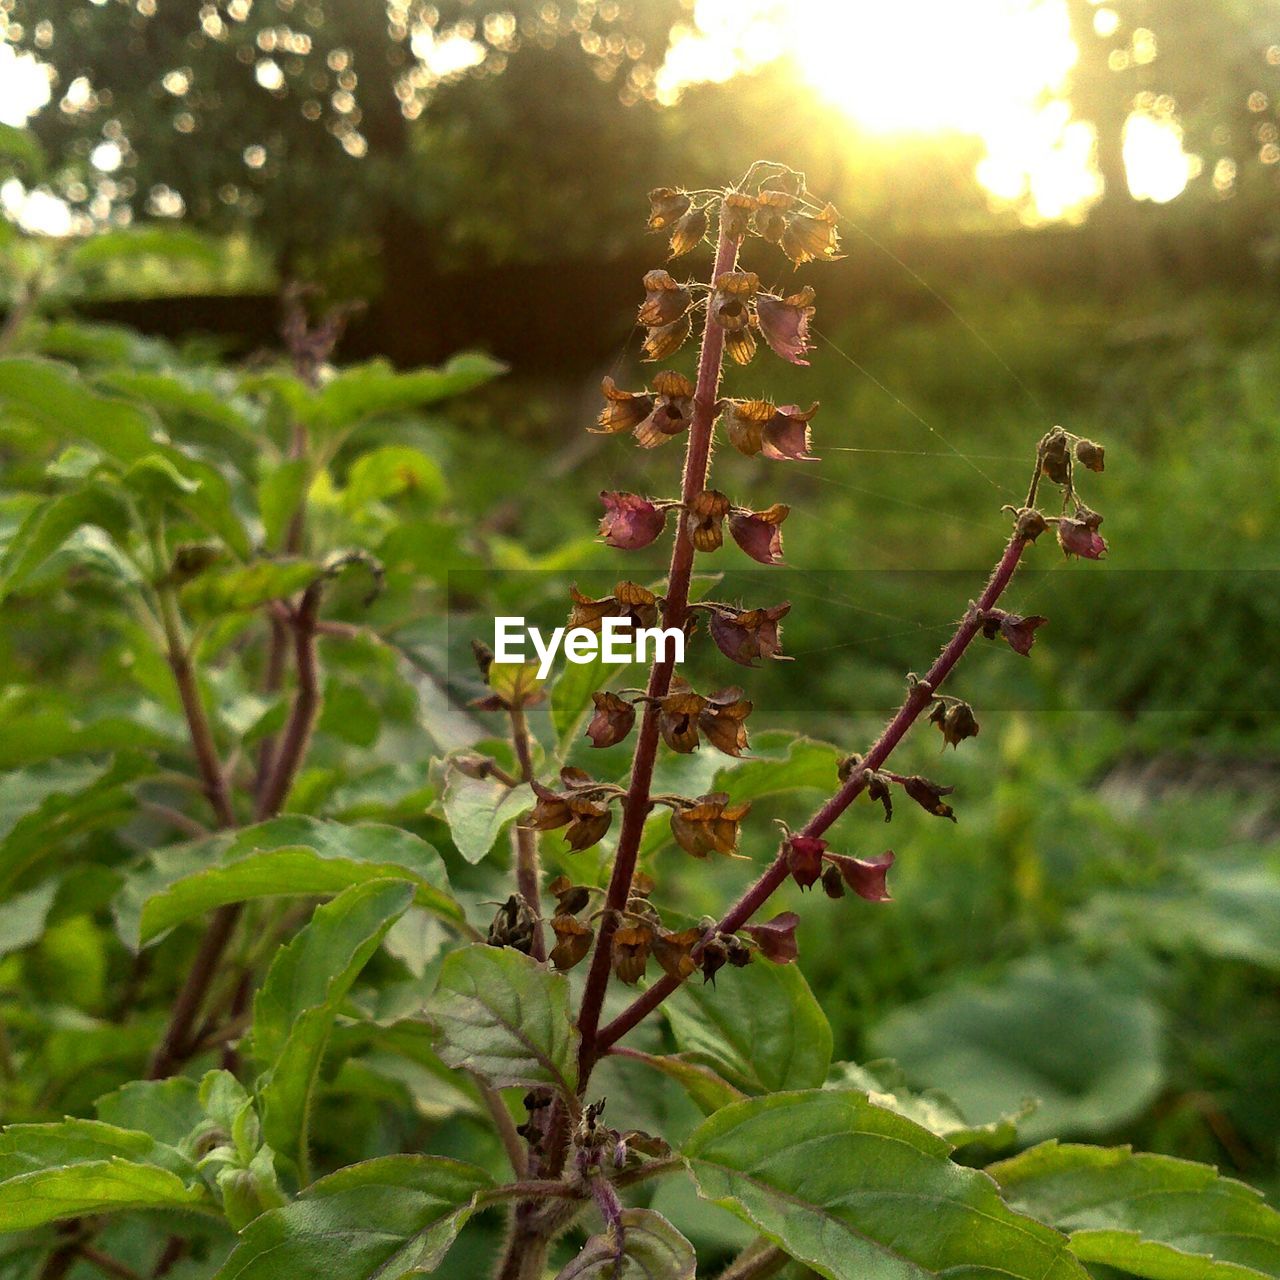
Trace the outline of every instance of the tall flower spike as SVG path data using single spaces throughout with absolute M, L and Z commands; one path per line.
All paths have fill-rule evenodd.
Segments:
M 784 252 L 797 265 L 816 259 L 832 260 L 839 257 L 839 238 L 836 225 L 838 216 L 834 206 L 829 203 L 819 213 L 797 213 L 788 222 L 781 239 L 781 246 Z
M 613 379 L 607 375 L 602 381 L 602 389 L 606 402 L 597 420 L 598 426 L 588 430 L 600 434 L 611 434 L 632 431 L 654 411 L 655 397 L 647 392 L 629 392 L 618 389 Z
M 812 304 L 814 293 L 812 287 L 806 285 L 796 293 L 783 298 L 768 294 L 759 294 L 756 299 L 757 322 L 761 333 L 770 347 L 778 356 L 792 363 L 805 366 L 810 363 L 802 357 L 810 348 L 808 327 L 815 310 Z
M 647 297 L 638 312 L 638 322 L 646 326 L 658 326 L 669 325 L 685 315 L 691 303 L 691 295 L 688 287 L 677 282 L 666 270 L 658 269 L 649 272 L 642 278 Z
M 739 364 L 747 364 L 755 353 L 756 345 L 751 329 L 752 317 L 751 306 L 760 284 L 755 272 L 734 271 L 722 273 L 716 280 L 709 303 L 710 317 L 726 331 L 725 346 L 731 357 Z
M 663 371 L 655 376 L 651 383 L 656 394 L 650 414 L 634 427 L 634 437 L 642 448 L 654 448 L 667 442 L 671 437 L 687 430 L 692 420 L 694 385 L 684 376 L 673 371 Z

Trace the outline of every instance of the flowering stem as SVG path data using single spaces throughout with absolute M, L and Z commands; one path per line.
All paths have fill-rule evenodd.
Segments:
M 912 686 L 902 705 L 865 756 L 834 795 L 797 834 L 806 837 L 821 837 L 866 787 L 866 774 L 884 764 L 965 652 L 983 625 L 981 615 L 994 606 L 1010 583 L 1029 540 L 1014 533 L 975 607 L 970 609 L 924 678 Z M 769 867 L 728 910 L 716 926 L 715 932 L 732 933 L 752 918 L 790 875 L 785 844 Z M 594 1050 L 600 1053 L 626 1034 L 681 985 L 681 981 L 665 974 L 597 1033 Z
M 645 822 L 651 808 L 650 791 L 659 738 L 659 712 L 654 700 L 646 703 L 634 754 L 628 791 L 622 805 L 622 823 L 598 938 L 593 954 L 578 1021 L 580 1034 L 579 1087 L 584 1088 L 597 1055 L 597 1029 L 610 974 L 612 941 L 620 913 L 629 899 Z M 723 356 L 725 330 L 713 320 L 709 307 L 701 346 L 682 484 L 682 501 L 686 507 L 707 487 L 715 413 Z M 678 523 L 669 569 L 663 628 L 680 628 L 684 625 L 694 558 L 692 539 L 683 520 Z M 649 699 L 659 700 L 668 694 L 674 666 L 674 654 L 653 663 L 646 693 Z M 722 220 L 711 282 L 735 267 L 738 243 L 725 235 Z

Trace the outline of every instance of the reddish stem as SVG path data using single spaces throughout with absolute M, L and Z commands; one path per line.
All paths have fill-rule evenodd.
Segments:
M 867 754 L 840 788 L 797 834 L 810 837 L 822 836 L 865 788 L 867 772 L 877 770 L 886 761 L 965 652 L 981 627 L 981 614 L 994 606 L 1010 583 L 1028 541 L 1015 536 L 1010 539 L 975 608 L 971 608 L 922 681 L 912 687 L 902 705 Z M 732 905 L 715 927 L 717 932 L 732 933 L 749 921 L 789 876 L 785 845 L 757 881 Z M 632 1029 L 682 984 L 678 980 L 666 975 L 644 991 L 611 1022 L 599 1030 L 595 1046 L 598 1055 Z
M 647 702 L 637 738 L 628 791 L 622 805 L 623 819 L 598 937 L 588 975 L 578 1022 L 581 1037 L 579 1079 L 584 1087 L 597 1055 L 596 1034 L 610 975 L 612 942 L 619 916 L 629 899 L 645 822 L 651 809 L 650 792 L 659 738 L 658 709 L 654 701 Z M 709 305 L 700 353 L 682 485 L 682 502 L 687 506 L 707 487 L 715 415 L 726 331 L 712 319 Z M 682 519 L 678 523 L 670 564 L 663 618 L 663 628 L 682 628 L 685 622 L 695 547 Z M 674 654 L 652 665 L 646 696 L 653 700 L 662 699 L 669 689 L 674 667 Z M 735 268 L 738 244 L 724 235 L 722 223 L 711 282 Z

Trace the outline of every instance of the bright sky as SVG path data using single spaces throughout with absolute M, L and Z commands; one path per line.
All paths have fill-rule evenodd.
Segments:
M 671 101 L 692 82 L 724 80 L 788 56 L 813 86 L 861 130 L 883 135 L 957 133 L 982 140 L 985 152 L 975 176 L 996 203 L 1016 208 L 1027 222 L 1080 217 L 1101 190 L 1093 159 L 1093 129 L 1073 116 L 1065 94 L 1077 53 L 1071 38 L 1064 0 L 696 0 L 689 24 L 679 33 L 656 80 L 659 99 Z M 1183 151 L 1181 130 L 1167 114 L 1131 116 L 1123 141 L 1130 188 L 1136 197 L 1165 202 L 1181 192 L 1199 163 Z M 51 89 L 46 67 L 0 42 L 0 121 L 17 126 L 50 101 Z M 476 39 L 415 35 L 412 50 L 435 75 L 453 72 L 483 60 L 488 49 Z M 54 232 L 56 202 L 26 195 L 11 181 L 0 192 L 5 208 L 24 223 Z M 1157 57 L 1154 35 L 1135 31 L 1123 56 L 1146 62 Z M 1095 28 L 1103 37 L 1115 33 L 1119 19 L 1103 0 L 1095 0 Z M 110 171 L 112 158 L 99 146 L 92 157 L 99 170 Z

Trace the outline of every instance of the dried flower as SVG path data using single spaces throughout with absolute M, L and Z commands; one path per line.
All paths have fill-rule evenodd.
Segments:
M 591 891 L 587 886 L 575 884 L 565 874 L 554 878 L 547 886 L 547 891 L 557 899 L 557 914 L 575 914 L 587 906 L 590 900 Z
M 638 312 L 638 323 L 649 327 L 670 325 L 685 315 L 691 305 L 691 294 L 687 286 L 678 282 L 665 269 L 656 269 L 648 272 L 642 280 L 647 295 Z
M 909 796 L 928 812 L 934 815 L 955 821 L 954 810 L 941 798 L 954 792 L 954 787 L 938 785 L 919 775 L 915 775 L 901 779 L 901 786 Z
M 741 241 L 747 233 L 754 212 L 757 206 L 757 199 L 744 192 L 733 191 L 726 194 L 722 202 L 720 214 L 720 222 L 722 233 L 727 239 Z
M 959 742 L 979 734 L 979 726 L 970 704 L 961 700 L 939 696 L 935 701 L 929 717 L 929 722 L 937 725 L 944 739 L 944 745 L 958 746 Z
M 823 890 L 827 897 L 833 900 L 838 900 L 844 896 L 845 890 L 843 878 L 838 867 L 829 863 L 823 870 L 821 878 Z
M 694 385 L 686 377 L 673 371 L 663 371 L 654 377 L 652 385 L 657 394 L 649 414 L 634 427 L 635 438 L 642 447 L 651 448 L 666 443 L 669 438 L 688 429 L 692 420 Z
M 725 656 L 744 666 L 755 666 L 759 660 L 779 656 L 781 647 L 780 636 L 780 620 L 790 611 L 789 601 L 772 607 L 749 610 L 741 610 L 722 605 L 712 606 L 709 624 L 710 633 L 717 646 Z
M 697 966 L 691 955 L 693 948 L 702 940 L 703 929 L 693 927 L 677 933 L 664 930 L 658 932 L 652 943 L 652 952 L 664 972 L 678 981 L 682 981 L 692 975 Z
M 798 886 L 803 890 L 810 888 L 818 880 L 822 873 L 822 860 L 828 846 L 826 841 L 818 837 L 788 834 L 786 844 L 788 870 Z
M 613 746 L 627 737 L 635 723 L 636 711 L 633 705 L 612 691 L 596 691 L 591 695 L 596 709 L 585 733 L 591 739 L 593 747 L 602 748 Z
M 700 953 L 698 962 L 703 974 L 704 985 L 708 982 L 714 983 L 716 973 L 728 962 L 729 954 L 724 935 L 715 935 L 704 944 Z
M 1068 485 L 1070 478 L 1070 466 L 1071 458 L 1067 434 L 1058 426 L 1043 439 L 1041 446 L 1041 472 L 1052 481 L 1060 485 Z
M 664 230 L 686 213 L 691 205 L 691 198 L 684 191 L 668 187 L 659 187 L 648 192 L 651 208 L 648 225 L 651 230 Z
M 845 855 L 825 854 L 828 863 L 837 867 L 845 882 L 854 893 L 868 901 L 883 902 L 891 899 L 886 883 L 887 872 L 896 859 L 893 851 L 889 850 L 871 859 L 860 859 Z
M 756 313 L 759 330 L 772 350 L 780 357 L 794 364 L 807 366 L 809 362 L 802 357 L 810 349 L 808 327 L 815 310 L 812 304 L 814 290 L 807 285 L 794 294 L 782 299 L 770 294 L 759 294 L 756 299 Z
M 782 538 L 780 526 L 790 513 L 790 507 L 784 504 L 776 503 L 763 511 L 755 512 L 739 508 L 733 510 L 729 517 L 730 532 L 735 541 L 743 551 L 757 561 L 769 565 L 779 564 L 782 556 Z
M 1091 559 L 1100 559 L 1107 551 L 1107 544 L 1098 531 L 1102 518 L 1099 514 L 1080 507 L 1075 518 L 1062 517 L 1057 520 L 1057 536 L 1065 555 Z
M 658 700 L 659 714 L 659 728 L 664 742 L 675 752 L 685 754 L 693 752 L 699 746 L 698 717 L 707 702 L 680 677 L 672 677 L 670 693 Z
M 751 329 L 752 315 L 751 305 L 760 284 L 755 272 L 723 272 L 716 280 L 708 305 L 710 318 L 726 330 L 726 351 L 739 364 L 747 364 L 754 354 L 756 345 Z
M 644 359 L 653 362 L 664 360 L 677 352 L 689 338 L 692 330 L 691 318 L 686 314 L 668 324 L 649 328 L 643 345 Z
M 1015 522 L 1014 535 L 1018 539 L 1029 542 L 1034 542 L 1047 528 L 1047 522 L 1044 516 L 1037 510 L 1033 508 L 1024 508 L 1017 511 L 1017 517 Z
M 993 639 L 998 635 L 1004 638 L 1014 651 L 1024 656 L 1028 655 L 1034 642 L 1034 632 L 1049 620 L 1041 615 L 1023 616 L 998 609 L 991 609 L 982 614 L 982 633 L 988 639 Z
M 581 769 L 564 768 L 560 775 L 565 791 L 558 794 L 534 779 L 531 783 L 537 802 L 523 822 L 524 826 L 537 830 L 550 830 L 566 827 L 564 838 L 573 851 L 580 851 L 597 843 L 610 828 L 612 815 L 606 797 L 617 790 L 610 786 L 598 784 Z
M 749 746 L 745 722 L 754 705 L 743 697 L 743 689 L 731 687 L 706 696 L 703 707 L 698 715 L 698 726 L 702 733 L 715 748 L 723 753 L 736 757 L 740 756 Z
M 762 955 L 773 963 L 784 964 L 793 962 L 797 959 L 798 951 L 795 934 L 800 918 L 795 912 L 786 911 L 765 922 L 746 926 L 742 929 L 758 946 Z
M 757 233 L 765 240 L 775 244 L 781 242 L 787 224 L 786 214 L 794 206 L 796 197 L 792 193 L 779 190 L 762 190 L 757 197 L 757 206 L 754 216 L 754 222 Z
M 602 381 L 602 389 L 607 401 L 597 420 L 599 426 L 588 429 L 595 433 L 619 433 L 633 430 L 653 413 L 656 398 L 648 392 L 629 392 L 619 390 L 611 377 L 605 376 Z
M 725 425 L 730 442 L 746 456 L 763 455 L 774 460 L 816 460 L 809 454 L 810 436 L 808 424 L 820 407 L 816 401 L 805 411 L 794 405 L 776 407 L 768 400 L 726 401 Z
M 750 809 L 750 803 L 730 804 L 728 794 L 720 792 L 703 795 L 695 800 L 683 802 L 673 810 L 670 822 L 673 835 L 679 845 L 694 857 L 704 858 L 713 852 L 730 855 L 736 851 L 739 834 L 739 823 Z
M 670 254 L 672 258 L 681 256 L 695 248 L 705 238 L 708 228 L 708 219 L 705 208 L 691 209 L 678 219 L 673 226 L 669 244 Z
M 819 258 L 830 260 L 838 258 L 839 238 L 836 225 L 838 215 L 833 205 L 828 203 L 823 210 L 815 214 L 802 213 L 794 215 L 788 222 L 781 238 L 781 246 L 785 254 L 797 265 Z
M 579 963 L 589 951 L 595 935 L 594 929 L 580 921 L 574 915 L 565 913 L 554 916 L 550 923 L 557 940 L 548 958 L 558 971 L 567 971 Z
M 599 532 L 603 541 L 618 549 L 640 549 L 652 543 L 664 530 L 666 518 L 665 509 L 636 494 L 613 491 L 602 491 L 599 496 L 606 510 L 600 521 Z
M 865 773 L 866 794 L 871 802 L 878 802 L 882 804 L 886 823 L 891 820 L 893 811 L 891 787 L 888 779 L 882 773 L 872 770 Z
M 612 962 L 615 975 L 625 984 L 634 985 L 644 974 L 651 948 L 656 935 L 653 925 L 643 918 L 632 922 L 623 922 L 613 934 L 612 951 Z
M 1090 471 L 1101 473 L 1105 468 L 1105 451 L 1104 446 L 1088 439 L 1077 439 L 1075 446 L 1075 458 Z
M 696 550 L 706 552 L 716 551 L 723 544 L 723 521 L 731 506 L 727 496 L 716 490 L 705 490 L 695 496 L 685 508 L 684 525 Z
M 487 937 L 488 945 L 512 948 L 526 955 L 530 954 L 537 926 L 537 919 L 527 901 L 520 894 L 512 894 L 499 908 L 490 926 Z
M 614 595 L 595 600 L 579 592 L 575 586 L 571 586 L 570 593 L 573 604 L 568 623 L 569 628 L 583 627 L 598 632 L 604 617 L 619 617 L 630 621 L 633 627 L 651 627 L 657 619 L 657 598 L 654 593 L 634 582 L 620 582 L 615 585 Z

